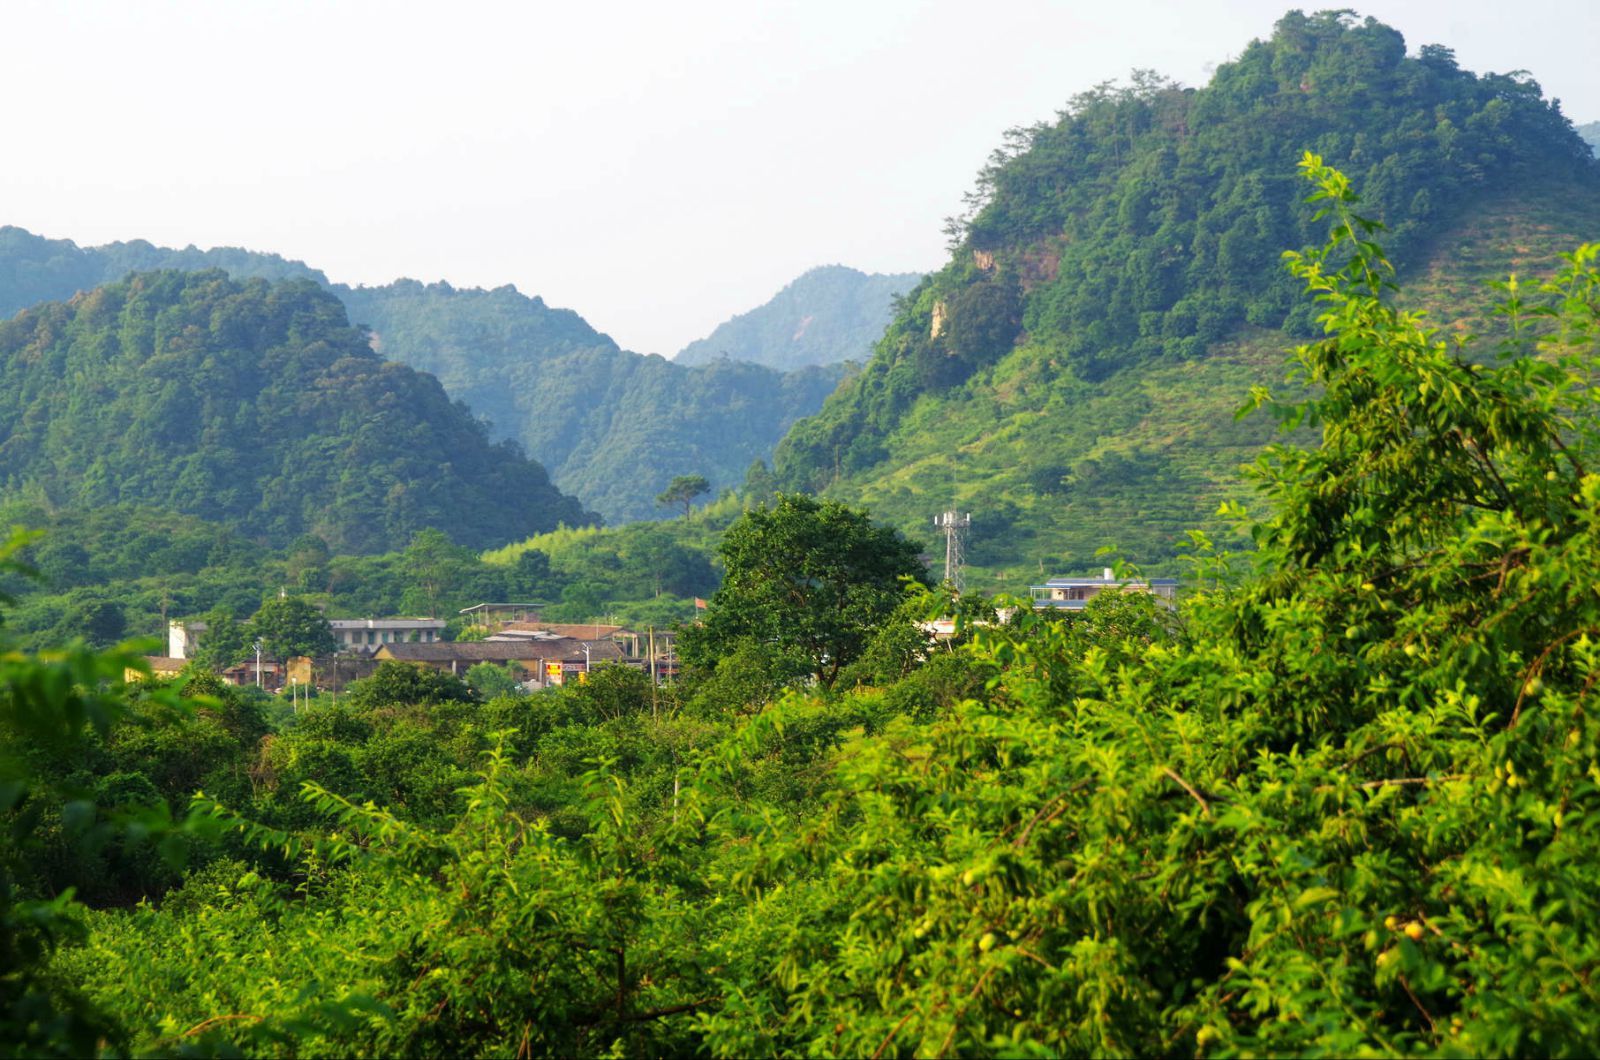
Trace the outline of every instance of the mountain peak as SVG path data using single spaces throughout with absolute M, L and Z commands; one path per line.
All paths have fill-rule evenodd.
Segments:
M 279 545 L 311 532 L 339 551 L 378 551 L 401 547 L 418 528 L 443 528 L 463 545 L 480 548 L 525 536 L 530 527 L 592 522 L 579 503 L 552 487 L 546 472 L 514 447 L 489 443 L 483 427 L 430 376 L 377 356 L 333 292 L 308 279 L 234 279 L 222 270 L 140 272 L 61 302 L 40 303 L 0 325 L 0 479 L 70 509 L 136 501 L 222 522 L 253 538 Z
M 737 315 L 717 327 L 711 334 L 686 346 L 675 358 L 679 364 L 702 364 L 722 359 L 751 362 L 785 370 L 865 359 L 892 316 L 893 299 L 913 288 L 922 278 L 920 274 L 870 274 L 839 263 L 809 268 L 761 306 Z
M 1283 348 L 1318 333 L 1317 306 L 1282 268 L 1281 252 L 1323 243 L 1325 229 L 1295 172 L 1307 151 L 1343 170 L 1363 196 L 1362 213 L 1388 225 L 1380 238 L 1405 280 L 1427 268 L 1428 282 L 1407 289 L 1420 305 L 1482 306 L 1483 282 L 1507 271 L 1534 272 L 1553 266 L 1559 253 L 1600 234 L 1600 162 L 1530 76 L 1466 72 L 1446 47 L 1430 45 L 1409 56 L 1401 34 L 1379 22 L 1338 12 L 1290 13 L 1196 90 L 1146 72 L 1074 96 L 1055 122 L 1013 130 L 981 172 L 968 215 L 955 224 L 951 261 L 902 300 L 871 360 L 779 445 L 772 468 L 778 486 L 864 504 L 910 533 L 951 503 L 974 508 L 970 559 L 995 577 L 1044 555 L 1084 563 L 1102 546 L 1121 546 L 1126 559 L 1156 567 L 1172 564 L 1185 529 L 1206 526 L 1222 500 L 1248 497 L 1235 472 L 1271 435 L 1270 423 L 1235 423 L 1230 413 L 1250 387 L 1280 382 Z

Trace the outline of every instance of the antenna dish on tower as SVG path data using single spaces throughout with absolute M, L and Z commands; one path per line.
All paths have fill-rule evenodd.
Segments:
M 963 570 L 963 538 L 971 523 L 971 513 L 961 513 L 950 509 L 934 517 L 934 526 L 945 534 L 946 542 L 946 553 L 944 579 L 958 594 L 964 587 Z

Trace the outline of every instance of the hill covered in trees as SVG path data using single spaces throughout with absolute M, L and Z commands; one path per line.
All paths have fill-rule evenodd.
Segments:
M 922 278 L 920 274 L 869 274 L 839 264 L 810 269 L 763 305 L 734 317 L 718 326 L 711 334 L 686 346 L 674 359 L 680 364 L 704 364 L 723 358 L 746 361 L 784 370 L 866 359 L 893 316 L 893 300 L 911 290 Z
M 401 281 L 381 287 L 335 288 L 356 321 L 370 325 L 381 353 L 438 376 L 448 392 L 487 419 L 496 435 L 515 439 L 550 469 L 553 479 L 611 522 L 655 518 L 665 514 L 653 499 L 678 474 L 703 474 L 717 490 L 738 483 L 753 461 L 764 459 L 795 420 L 819 408 L 844 373 L 837 365 L 787 373 L 755 364 L 718 362 L 694 367 L 624 350 L 569 309 L 553 309 L 508 287 L 487 291 Z
M 482 425 L 429 376 L 379 357 L 333 295 L 310 280 L 237 280 L 215 271 L 141 273 L 61 302 L 39 304 L 0 324 L 0 483 L 4 496 L 69 509 L 133 503 L 204 517 L 272 545 L 312 533 L 336 551 L 363 552 L 400 547 L 421 527 L 445 528 L 459 543 L 480 548 L 593 517 L 552 485 L 545 470 L 508 444 L 491 444 Z
M 1600 121 L 1588 123 L 1577 128 L 1578 133 L 1588 142 L 1595 153 L 1600 156 Z
M 1237 394 L 1274 379 L 1283 347 L 1315 334 L 1315 304 L 1301 299 L 1279 256 L 1320 236 L 1294 167 L 1308 149 L 1350 172 L 1365 195 L 1362 210 L 1390 225 L 1383 237 L 1417 306 L 1450 307 L 1447 320 L 1465 330 L 1488 306 L 1487 281 L 1512 270 L 1549 272 L 1559 251 L 1600 235 L 1600 167 L 1570 124 L 1526 75 L 1478 75 L 1460 68 L 1448 48 L 1430 45 L 1409 56 L 1399 32 L 1345 13 L 1290 14 L 1197 90 L 1146 73 L 1074 97 L 1056 120 L 1012 131 L 981 173 L 966 214 L 952 223 L 952 259 L 908 296 L 865 368 L 779 445 L 773 464 L 776 485 L 859 502 L 910 530 L 950 504 L 975 511 L 970 554 L 979 586 L 1017 585 L 1042 564 L 1090 566 L 1097 548 L 1117 545 L 1129 559 L 1161 569 L 1172 565 L 1185 528 L 1210 524 L 1221 503 L 1246 497 L 1236 471 L 1271 433 L 1264 423 L 1234 421 Z
M 9 227 L 0 229 L 0 317 L 45 300 L 63 300 L 139 270 L 223 268 L 236 278 L 307 278 L 329 289 L 347 306 L 351 322 L 372 327 L 375 345 L 385 357 L 438 376 L 448 393 L 488 420 L 492 438 L 515 440 L 549 470 L 554 481 L 610 521 L 653 518 L 662 514 L 652 499 L 677 474 L 702 474 L 718 489 L 738 483 L 753 460 L 765 459 L 795 420 L 816 410 L 844 373 L 840 367 L 804 368 L 794 374 L 756 365 L 715 363 L 692 367 L 625 351 L 571 310 L 553 308 L 508 286 L 485 291 L 405 280 L 371 288 L 330 284 L 321 272 L 277 256 L 232 248 L 170 250 L 139 241 L 87 248 Z M 818 334 L 839 334 L 829 315 L 835 311 L 855 320 L 856 305 L 843 296 L 815 312 Z M 875 327 L 881 333 L 890 295 L 884 292 Z M 864 338 L 851 348 L 864 351 L 872 340 Z

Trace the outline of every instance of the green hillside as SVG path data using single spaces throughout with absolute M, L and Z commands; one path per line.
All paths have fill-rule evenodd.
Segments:
M 1591 147 L 1596 154 L 1600 156 L 1600 120 L 1577 127 L 1578 133 Z
M 424 526 L 445 529 L 461 544 L 481 547 L 592 518 L 577 501 L 555 489 L 543 469 L 509 445 L 491 445 L 482 426 L 431 377 L 377 356 L 334 296 L 310 281 L 235 280 L 215 271 L 141 273 L 66 301 L 37 305 L 0 324 L 0 496 L 69 509 L 133 503 L 201 516 L 276 546 L 312 532 L 337 551 L 362 552 L 399 547 Z
M 436 375 L 449 393 L 487 419 L 496 436 L 514 439 L 550 470 L 553 480 L 611 522 L 657 518 L 666 513 L 653 500 L 675 475 L 702 474 L 718 489 L 737 484 L 753 461 L 766 458 L 795 420 L 818 409 L 844 373 L 839 365 L 787 373 L 754 364 L 718 362 L 692 367 L 623 350 L 572 311 L 551 308 L 506 286 L 488 292 L 403 281 L 377 288 L 335 288 L 357 322 L 369 325 L 382 354 Z
M 681 364 L 704 364 L 723 358 L 752 362 L 783 370 L 865 359 L 893 316 L 893 300 L 911 290 L 922 278 L 920 274 L 868 274 L 840 264 L 810 269 L 761 306 L 738 315 L 718 326 L 711 334 L 686 346 L 674 359 Z
M 42 301 L 60 300 L 123 278 L 132 270 L 224 268 L 233 278 L 310 279 L 334 292 L 347 308 L 352 322 L 373 328 L 373 344 L 385 357 L 438 376 L 450 396 L 487 420 L 492 438 L 514 440 L 549 470 L 556 483 L 610 521 L 657 518 L 654 498 L 677 474 L 703 474 L 718 490 L 738 483 L 753 460 L 766 459 L 794 421 L 817 410 L 844 373 L 841 367 L 806 368 L 791 374 L 759 365 L 715 363 L 692 367 L 625 351 L 571 310 L 555 309 L 508 286 L 486 291 L 404 280 L 377 287 L 330 285 L 323 274 L 299 262 L 236 248 L 171 250 L 140 241 L 86 248 L 8 227 L 0 229 L 0 318 Z M 890 290 L 883 288 L 867 323 L 852 296 L 871 301 L 885 279 L 904 289 L 899 277 L 864 277 L 824 304 L 811 299 L 817 336 L 853 335 L 846 355 L 816 358 L 819 363 L 864 354 L 887 320 Z
M 970 557 L 976 586 L 1017 588 L 1039 572 L 1096 567 L 1095 550 L 1108 545 L 1154 570 L 1173 570 L 1186 528 L 1211 525 L 1220 502 L 1245 497 L 1238 470 L 1272 434 L 1262 416 L 1236 422 L 1232 413 L 1250 386 L 1281 381 L 1284 347 L 1310 335 L 1315 308 L 1299 298 L 1279 254 L 1319 238 L 1294 170 L 1306 149 L 1322 153 L 1357 179 L 1368 213 L 1390 222 L 1384 238 L 1418 304 L 1488 304 L 1484 282 L 1510 269 L 1549 271 L 1559 251 L 1600 235 L 1600 169 L 1571 126 L 1525 76 L 1478 75 L 1459 69 L 1448 49 L 1430 45 L 1410 57 L 1398 32 L 1345 14 L 1291 15 L 1196 91 L 1139 72 L 1129 87 L 1098 89 L 1075 98 L 1058 121 L 1015 131 L 982 174 L 947 265 L 908 297 L 864 370 L 781 442 L 773 462 L 777 485 L 855 501 L 924 538 L 931 514 L 953 504 L 974 512 Z

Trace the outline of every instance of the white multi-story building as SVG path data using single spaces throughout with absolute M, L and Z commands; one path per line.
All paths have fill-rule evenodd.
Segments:
M 400 643 L 434 643 L 439 641 L 446 624 L 444 620 L 432 619 L 391 618 L 387 619 L 331 619 L 329 623 L 340 652 L 371 655 L 384 645 Z M 169 656 L 176 659 L 192 658 L 196 645 L 206 631 L 206 623 L 198 621 L 185 622 L 173 621 L 169 623 Z
M 168 657 L 176 659 L 191 659 L 201 636 L 206 631 L 206 623 L 199 621 L 184 622 L 176 620 L 171 620 L 168 628 L 169 644 Z
M 340 651 L 359 654 L 373 654 L 385 645 L 400 643 L 434 643 L 440 640 L 446 624 L 443 619 L 330 619 L 329 623 Z

